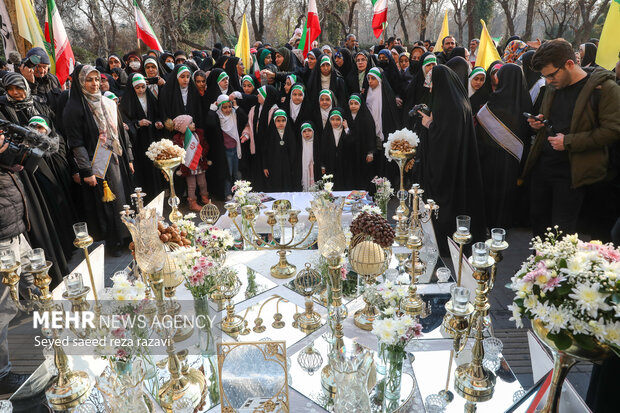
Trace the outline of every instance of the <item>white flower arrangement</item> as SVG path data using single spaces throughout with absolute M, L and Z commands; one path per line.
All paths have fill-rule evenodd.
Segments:
M 202 225 L 196 229 L 196 244 L 198 248 L 206 248 L 212 245 L 215 245 L 226 250 L 232 248 L 234 245 L 234 238 L 231 232 L 227 229 L 222 229 L 214 226 Z
M 386 316 L 394 315 L 400 307 L 401 301 L 408 296 L 408 285 L 397 284 L 391 281 L 386 281 L 384 284 L 380 284 L 376 286 L 372 286 L 366 289 L 364 295 L 367 301 L 379 309 L 383 317 Z
M 378 206 L 368 205 L 363 205 L 361 211 L 362 212 L 370 213 L 374 214 L 381 215 L 381 210 Z
M 151 143 L 146 152 L 146 156 L 152 161 L 164 159 L 169 159 L 179 157 L 184 159 L 185 155 L 185 150 L 181 147 L 174 144 L 171 140 L 167 139 L 163 139 L 159 141 Z
M 330 180 L 334 179 L 332 174 L 324 174 L 322 178 L 314 183 L 309 189 L 310 192 L 314 192 L 314 200 L 321 200 L 327 202 L 334 202 L 334 197 L 332 193 L 334 183 Z
M 560 350 L 568 348 L 574 340 L 583 345 L 594 345 L 594 339 L 611 347 L 616 353 L 620 354 L 620 314 L 619 310 L 620 296 L 620 251 L 611 244 L 603 244 L 597 241 L 583 242 L 579 240 L 577 234 L 560 237 L 561 231 L 554 232 L 549 229 L 544 241 L 538 237 L 533 239 L 532 249 L 536 252 L 529 257 L 517 274 L 513 277 L 511 287 L 515 294 L 514 303 L 508 307 L 512 312 L 512 318 L 519 327 L 523 327 L 522 317 L 542 321 L 549 332 L 547 337 L 552 340 Z
M 419 143 L 419 139 L 416 133 L 408 129 L 405 128 L 400 130 L 395 131 L 389 134 L 387 141 L 383 145 L 385 150 L 385 154 L 386 158 L 390 161 L 392 160 L 389 153 L 390 149 L 395 149 L 393 146 L 394 143 L 399 141 L 404 142 L 413 148 L 417 147 Z
M 421 335 L 422 326 L 413 318 L 407 314 L 399 317 L 395 316 L 382 319 L 378 319 L 373 322 L 373 333 L 377 337 L 380 344 L 390 347 L 396 347 L 402 349 L 404 349 L 413 338 Z
M 186 234 L 185 238 L 189 240 L 193 245 L 195 242 L 196 230 L 196 226 L 193 220 L 197 217 L 195 213 L 188 213 L 180 220 L 176 222 L 179 231 L 185 232 Z
M 126 273 L 119 272 L 112 277 L 113 285 L 107 292 L 107 298 L 116 301 L 131 301 L 138 302 L 145 299 L 146 289 L 146 285 L 140 280 L 130 281 Z
M 200 251 L 196 247 L 190 246 L 185 247 L 180 247 L 173 250 L 168 253 L 170 257 L 176 265 L 181 276 L 187 277 L 196 259 L 201 256 Z
M 256 205 L 260 205 L 260 197 L 258 193 L 252 192 L 252 185 L 250 181 L 244 180 L 237 180 L 232 188 L 233 196 L 233 200 L 240 206 L 250 205 L 251 204 Z

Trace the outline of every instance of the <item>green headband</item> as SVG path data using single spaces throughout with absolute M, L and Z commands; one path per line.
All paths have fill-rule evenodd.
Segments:
M 180 66 L 177 73 L 177 79 L 179 78 L 182 73 L 187 72 L 191 73 L 191 72 L 187 66 Z
M 422 66 L 425 66 L 432 63 L 437 64 L 437 60 L 435 56 L 433 55 L 428 55 L 424 60 Z
M 382 78 L 382 77 L 381 73 L 379 69 L 375 67 L 374 67 L 370 69 L 368 73 L 369 77 L 371 75 L 376 77 L 377 79 L 381 80 Z
M 228 100 L 225 100 L 219 103 L 217 103 L 218 108 L 222 106 L 222 105 L 226 103 L 230 103 L 232 101 Z
M 225 72 L 223 72 L 218 76 L 217 81 L 218 83 L 227 78 L 229 78 L 229 75 Z
M 267 93 L 266 86 L 263 86 L 258 89 L 258 92 L 265 100 L 267 96 Z
M 135 74 L 132 78 L 132 86 L 134 86 L 134 87 L 139 84 L 146 84 L 146 82 L 145 77 L 140 74 Z
M 307 129 L 309 129 L 313 131 L 314 132 L 312 125 L 309 123 L 303 123 L 301 126 L 301 132 L 302 132 Z
M 479 74 L 483 74 L 485 77 L 486 79 L 486 71 L 481 67 L 477 67 L 473 69 L 469 77 L 472 78 Z
M 287 115 L 285 111 L 281 109 L 279 109 L 274 112 L 273 117 L 274 120 L 279 117 L 282 117 L 287 118 Z
M 255 86 L 254 82 L 251 76 L 247 75 L 244 75 L 243 79 L 242 77 L 242 85 L 244 81 L 248 81 L 249 82 L 254 86 Z
M 107 91 L 104 93 L 104 97 L 114 100 L 114 99 L 118 99 L 118 96 L 113 93 L 114 92 Z
M 323 89 L 320 93 L 319 95 L 319 99 L 322 95 L 326 95 L 330 97 L 330 100 L 334 101 L 333 100 L 333 95 L 331 91 L 327 89 Z
M 320 61 L 320 65 L 322 65 L 326 63 L 330 65 L 331 67 L 331 60 L 329 56 L 323 56 Z
M 297 82 L 297 76 L 295 74 L 291 74 L 287 76 L 287 79 L 291 78 L 291 84 L 293 84 Z
M 299 84 L 297 84 L 293 86 L 291 90 L 291 95 L 293 90 L 299 90 L 303 93 L 301 94 L 305 94 L 305 90 L 303 85 Z
M 330 119 L 335 116 L 337 116 L 341 118 L 342 120 L 343 118 L 342 113 L 338 110 L 333 110 L 330 115 Z
M 349 102 L 354 101 L 358 102 L 361 106 L 362 102 L 359 96 L 355 95 L 351 95 L 349 101 Z
M 47 122 L 41 117 L 37 116 L 33 116 L 29 121 L 29 126 L 35 124 L 43 126 L 47 131 L 51 130 Z

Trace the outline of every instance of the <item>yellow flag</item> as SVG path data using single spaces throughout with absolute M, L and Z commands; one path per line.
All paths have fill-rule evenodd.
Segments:
M 486 70 L 491 63 L 497 60 L 501 60 L 500 56 L 494 43 L 487 29 L 485 22 L 481 19 L 482 28 L 482 32 L 480 38 L 480 42 L 476 59 L 475 66 L 479 66 L 484 68 Z
M 442 46 L 442 42 L 445 37 L 449 35 L 448 14 L 446 10 L 444 17 L 440 33 L 434 47 L 433 52 L 442 52 L 443 50 Z
M 35 47 L 40 47 L 46 50 L 43 33 L 35 13 L 34 8 L 30 0 L 16 0 L 15 4 L 18 29 L 19 36 L 21 36 Z
M 244 65 L 245 74 L 249 74 L 252 68 L 252 60 L 250 52 L 250 44 L 249 31 L 247 25 L 246 16 L 244 12 L 242 24 L 238 41 L 237 45 L 235 47 L 235 55 L 241 59 Z
M 613 0 L 610 6 L 602 31 L 600 39 L 595 62 L 606 69 L 613 70 L 619 58 L 620 46 L 620 41 L 618 40 L 620 37 L 620 0 Z

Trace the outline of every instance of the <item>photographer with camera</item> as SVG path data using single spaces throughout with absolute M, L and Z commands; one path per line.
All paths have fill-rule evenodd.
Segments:
M 49 105 L 54 112 L 56 108 L 56 103 L 61 92 L 61 86 L 57 77 L 53 74 L 49 73 L 50 63 L 50 59 L 45 50 L 39 47 L 34 47 L 28 51 L 19 72 L 27 79 L 33 95 L 40 97 L 43 102 Z
M 575 55 L 569 42 L 563 39 L 556 39 L 545 42 L 532 57 L 532 67 L 546 79 L 547 85 L 541 108 L 541 114 L 528 118 L 529 126 L 537 132 L 522 176 L 531 179 L 531 217 L 533 234 L 542 236 L 548 227 L 558 225 L 563 232 L 570 234 L 576 232 L 577 223 L 584 198 L 585 188 L 608 179 L 611 171 L 609 167 L 609 146 L 620 141 L 620 88 L 615 82 L 614 74 L 599 67 L 588 73 L 575 62 Z M 612 192 L 605 194 L 607 203 Z M 548 125 L 553 126 L 553 132 L 549 131 Z
M 30 248 L 24 236 L 29 226 L 28 217 L 25 203 L 23 186 L 16 172 L 23 166 L 11 163 L 11 159 L 6 157 L 9 144 L 5 139 L 4 134 L 0 134 L 0 211 L 0 250 L 12 250 L 16 258 L 21 264 L 27 263 L 27 254 Z M 0 284 L 0 397 L 4 398 L 13 393 L 21 386 L 29 375 L 18 374 L 11 372 L 11 367 L 7 337 L 9 323 L 17 313 L 17 308 L 10 297 L 9 290 L 4 284 Z M 30 285 L 32 285 L 32 276 L 30 276 Z M 25 286 L 20 282 L 20 287 Z M 20 281 L 28 281 L 24 279 Z

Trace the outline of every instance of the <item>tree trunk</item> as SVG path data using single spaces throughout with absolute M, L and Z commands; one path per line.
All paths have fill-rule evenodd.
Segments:
M 502 9 L 506 17 L 507 29 L 506 37 L 508 38 L 515 35 L 514 19 L 514 15 L 510 9 L 510 0 L 501 0 L 499 2 Z M 518 2 L 518 0 L 515 0 L 515 2 Z
M 98 29 L 94 27 L 93 28 L 98 35 L 100 46 L 99 53 L 107 56 L 110 52 L 109 43 L 107 33 L 105 29 L 105 23 L 103 19 L 100 7 L 99 0 L 88 0 L 88 4 L 92 11 L 93 12 L 94 24 L 100 28 Z
M 468 34 L 469 40 L 476 38 L 475 27 L 475 19 L 474 12 L 475 4 L 475 0 L 467 0 L 466 8 L 467 10 L 467 18 Z
M 536 1 L 537 0 L 528 0 L 526 14 L 525 31 L 523 35 L 524 42 L 525 41 L 531 40 L 532 32 L 532 26 Z
M 426 37 L 427 19 L 428 15 L 427 8 L 427 1 L 432 1 L 430 0 L 421 0 L 420 3 L 420 39 L 425 41 Z
M 403 15 L 403 11 L 401 6 L 401 2 L 400 0 L 396 0 L 396 4 L 402 30 L 403 30 L 403 35 L 406 43 L 410 42 L 409 41 L 409 37 L 407 29 L 405 22 L 405 19 Z M 351 16 L 352 18 L 352 14 L 351 12 Z

